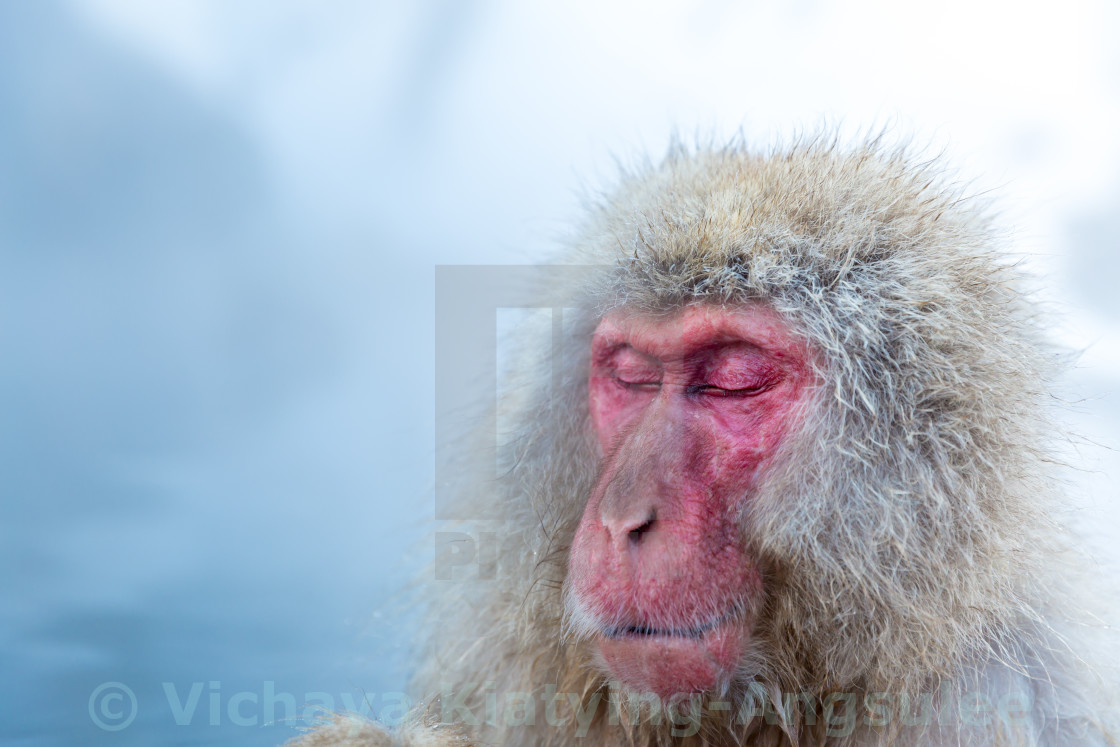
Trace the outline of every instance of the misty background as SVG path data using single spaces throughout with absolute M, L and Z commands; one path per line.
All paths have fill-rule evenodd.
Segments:
M 1012 245 L 1039 279 L 1058 341 L 1079 353 L 1068 396 L 1080 472 L 1071 490 L 1083 500 L 1076 519 L 1118 556 L 1120 458 L 1120 6 L 1103 0 L 1074 0 L 1064 5 L 953 0 L 923 7 L 875 2 L 536 4 L 502 0 L 387 2 L 264 0 L 88 0 L 81 2 L 0 0 L 0 740 L 10 745 L 278 744 L 297 734 L 306 703 L 367 703 L 376 717 L 404 690 L 413 626 L 400 592 L 432 558 L 433 498 L 433 276 L 437 264 L 540 263 L 579 214 L 580 194 L 610 185 L 616 156 L 661 155 L 672 134 L 727 137 L 739 130 L 760 146 L 831 121 L 853 132 L 885 126 L 945 155 L 975 192 L 993 191 Z M 134 719 L 115 732 L 98 726 L 129 709 L 128 699 L 94 703 L 105 683 L 125 685 L 135 698 Z

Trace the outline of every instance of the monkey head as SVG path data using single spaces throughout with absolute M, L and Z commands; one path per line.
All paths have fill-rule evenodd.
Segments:
M 1002 640 L 1023 641 L 1034 624 L 1031 574 L 1042 574 L 1051 487 L 1040 449 L 1046 426 L 1042 398 L 1050 365 L 1012 265 L 998 257 L 984 211 L 902 156 L 870 148 L 846 153 L 816 143 L 778 157 L 760 157 L 734 149 L 672 153 L 664 162 L 625 181 L 590 218 L 575 255 L 609 276 L 592 290 L 588 318 L 566 349 L 584 351 L 560 396 L 586 414 L 564 428 L 583 430 L 596 451 L 594 472 L 564 504 L 571 523 L 558 523 L 555 535 L 568 550 L 563 567 L 563 615 L 588 667 L 629 689 L 669 699 L 680 693 L 723 692 L 735 700 L 751 682 L 794 692 L 920 688 L 1001 656 Z M 540 462 L 542 475 L 558 475 L 559 497 L 579 472 L 578 436 L 542 432 L 526 442 L 556 449 Z

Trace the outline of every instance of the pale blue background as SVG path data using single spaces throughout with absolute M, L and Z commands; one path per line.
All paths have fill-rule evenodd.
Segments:
M 572 3 L 552 8 L 520 2 L 46 1 L 0 0 L 0 740 L 6 744 L 277 744 L 295 733 L 288 725 L 237 726 L 224 711 L 232 695 L 274 688 L 299 700 L 368 694 L 376 712 L 405 681 L 410 633 L 407 596 L 395 595 L 432 555 L 421 539 L 432 527 L 432 277 L 435 264 L 537 262 L 578 212 L 578 191 L 610 181 L 611 156 L 662 150 L 671 132 L 726 135 L 739 126 L 758 143 L 830 119 L 855 129 L 886 124 L 945 150 L 977 191 L 996 188 L 1006 222 L 1065 320 L 1055 331 L 1062 342 L 1083 352 L 1073 379 L 1074 427 L 1087 437 L 1074 456 L 1089 468 L 1075 486 L 1088 507 L 1078 514 L 1111 547 L 1120 535 L 1115 506 L 1120 378 L 1120 61 L 1115 4 L 1081 0 L 1056 9 L 1021 3 L 947 2 L 908 12 L 900 3 L 851 2 L 626 4 Z M 122 732 L 102 732 L 89 719 L 89 694 L 107 680 L 123 682 L 138 696 L 138 718 Z M 162 688 L 169 681 L 184 699 L 193 683 L 205 683 L 191 724 L 178 726 Z M 264 704 L 240 711 L 265 722 Z M 212 693 L 221 723 L 210 726 Z

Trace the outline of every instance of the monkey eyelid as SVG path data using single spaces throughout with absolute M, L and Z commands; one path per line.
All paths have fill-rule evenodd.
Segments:
M 692 385 L 686 388 L 686 392 L 690 395 L 703 395 L 721 397 L 747 397 L 759 394 L 771 388 L 773 384 L 765 383 L 757 386 L 741 388 L 725 388 L 712 385 Z
M 731 396 L 731 398 L 744 398 L 744 396 L 754 396 L 773 388 L 775 382 L 769 381 L 752 386 L 738 386 L 733 389 L 726 386 L 718 386 L 711 384 L 694 384 L 688 387 L 684 391 L 691 395 L 722 396 Z
M 756 386 L 736 388 L 726 388 L 713 385 L 699 384 L 684 386 L 685 393 L 691 396 L 702 395 L 718 397 L 748 397 L 758 395 L 773 387 L 773 382 L 767 382 Z M 660 390 L 662 382 L 654 380 L 648 381 L 629 381 L 613 375 L 612 379 L 621 387 L 628 390 L 651 391 Z
M 656 380 L 642 381 L 629 381 L 621 378 L 616 375 L 611 377 L 622 387 L 628 389 L 651 390 L 660 388 L 661 382 Z

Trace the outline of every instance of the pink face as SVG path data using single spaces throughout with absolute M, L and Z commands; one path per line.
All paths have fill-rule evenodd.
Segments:
M 637 690 L 664 696 L 717 689 L 731 677 L 752 631 L 752 614 L 764 592 L 758 566 L 745 547 L 741 519 L 765 466 L 797 420 L 814 377 L 811 366 L 812 353 L 777 314 L 765 306 L 754 304 L 732 307 L 693 305 L 671 316 L 652 316 L 624 310 L 611 313 L 598 325 L 592 343 L 589 404 L 592 421 L 605 459 L 573 542 L 570 567 L 578 614 L 599 632 L 598 648 L 612 676 Z

